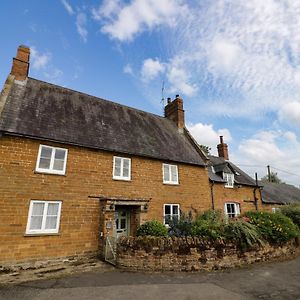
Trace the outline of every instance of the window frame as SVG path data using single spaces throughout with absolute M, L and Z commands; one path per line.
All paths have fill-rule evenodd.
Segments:
M 163 184 L 174 185 L 179 185 L 179 178 L 178 165 L 172 164 L 163 163 L 162 165 L 163 179 Z M 176 169 L 177 181 L 172 181 L 171 172 L 172 167 L 175 167 Z M 165 168 L 163 167 L 168 166 L 169 172 L 169 180 L 165 180 Z
M 131 158 L 118 156 L 113 156 L 113 179 L 116 180 L 131 181 Z M 117 158 L 121 159 L 121 176 L 115 175 L 115 171 L 116 161 Z M 124 165 L 124 160 L 128 160 L 129 162 L 129 172 L 128 177 L 124 177 L 123 175 Z
M 65 175 L 66 173 L 66 169 L 68 153 L 68 149 L 64 148 L 51 146 L 47 145 L 40 144 L 39 147 L 35 171 L 39 173 L 43 173 L 61 175 Z M 43 147 L 48 148 L 49 148 L 53 151 L 51 153 L 50 164 L 49 169 L 41 168 L 39 166 L 40 161 L 41 157 L 42 149 Z M 65 152 L 65 157 L 64 161 L 63 170 L 55 170 L 53 169 L 55 158 L 56 149 L 57 150 L 64 150 Z
M 278 207 L 272 207 L 272 213 L 275 213 L 280 212 L 281 209 Z
M 35 235 L 54 234 L 58 234 L 59 232 L 61 213 L 62 201 L 53 201 L 35 200 L 31 200 L 30 202 L 27 221 L 26 232 L 27 235 Z M 30 229 L 32 213 L 34 204 L 38 204 L 36 203 L 41 203 L 45 204 L 43 212 L 41 229 Z M 46 224 L 48 205 L 50 204 L 58 204 L 58 211 L 57 215 L 56 228 L 54 229 L 45 229 L 45 222 Z
M 223 179 L 226 180 L 225 187 L 228 188 L 234 188 L 234 174 L 225 172 L 223 172 Z
M 170 220 L 173 220 L 173 206 L 177 206 L 178 210 L 178 220 L 180 219 L 180 204 L 172 204 L 168 203 L 163 205 L 163 223 L 165 226 L 169 226 L 166 222 L 166 215 L 165 210 L 166 206 L 170 206 Z M 177 215 L 174 214 L 174 216 L 177 216 Z
M 240 203 L 234 202 L 225 202 L 224 205 L 224 211 L 227 218 L 235 218 L 241 214 Z M 234 205 L 234 216 L 233 213 L 229 213 L 227 207 L 227 205 Z

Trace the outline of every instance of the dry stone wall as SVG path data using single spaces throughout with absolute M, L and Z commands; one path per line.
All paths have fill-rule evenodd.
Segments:
M 274 259 L 285 259 L 293 257 L 300 254 L 299 240 L 294 240 L 288 243 L 281 245 L 268 245 L 247 251 L 241 251 L 236 245 L 217 241 L 213 245 L 209 242 L 196 238 L 189 237 L 185 238 L 172 238 L 168 237 L 164 238 L 154 237 L 124 237 L 119 240 L 117 256 L 117 267 L 129 270 L 158 271 L 196 271 L 205 270 L 209 271 L 214 270 L 231 268 L 263 261 L 268 261 Z

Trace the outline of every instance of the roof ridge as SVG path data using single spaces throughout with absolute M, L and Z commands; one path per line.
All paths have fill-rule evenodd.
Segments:
M 61 86 L 56 84 L 51 83 L 38 79 L 31 77 L 27 77 L 31 80 L 37 81 L 48 85 L 56 87 L 73 92 L 83 95 L 91 97 L 96 99 L 99 100 L 112 103 L 122 107 L 125 107 L 129 109 L 144 113 L 151 115 L 152 115 L 155 117 L 157 117 L 164 120 L 168 120 L 169 121 L 168 119 L 162 116 L 149 112 L 136 108 L 126 105 L 115 102 L 114 101 L 102 98 L 86 93 L 66 87 Z

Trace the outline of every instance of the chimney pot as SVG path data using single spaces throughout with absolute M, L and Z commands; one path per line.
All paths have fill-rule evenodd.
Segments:
M 179 94 L 178 95 L 177 93 L 176 98 L 179 98 Z
M 229 160 L 228 147 L 228 146 L 223 140 L 223 136 L 220 136 L 220 144 L 217 145 L 218 153 L 219 157 L 223 157 L 225 160 Z
M 167 101 L 168 104 L 171 103 L 171 98 L 169 97 L 168 96 Z
M 29 68 L 30 48 L 26 46 L 22 45 L 21 44 L 18 48 L 16 58 L 13 58 L 13 62 L 11 71 L 11 75 L 15 76 L 16 81 L 17 80 L 25 80 L 28 76 Z

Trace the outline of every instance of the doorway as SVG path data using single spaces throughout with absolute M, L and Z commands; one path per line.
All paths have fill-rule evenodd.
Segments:
M 128 209 L 121 207 L 116 207 L 115 216 L 115 226 L 116 238 L 118 238 L 122 236 L 129 236 L 130 232 L 130 213 Z

